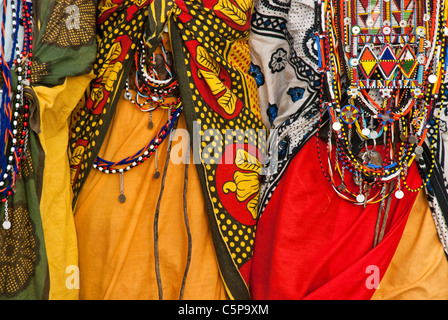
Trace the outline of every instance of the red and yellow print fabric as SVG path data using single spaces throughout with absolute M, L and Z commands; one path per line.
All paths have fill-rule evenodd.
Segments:
M 149 56 L 158 47 L 162 33 L 168 28 L 172 45 L 176 73 L 180 86 L 180 92 L 190 138 L 198 137 L 199 141 L 190 140 L 199 160 L 196 165 L 203 188 L 221 272 L 230 298 L 249 298 L 247 286 L 256 228 L 260 175 L 265 147 L 265 129 L 260 118 L 256 80 L 249 75 L 250 59 L 248 41 L 253 3 L 249 0 L 137 1 L 100 1 L 98 23 L 98 54 L 94 68 L 96 76 L 86 97 L 86 102 L 81 105 L 76 121 L 72 128 L 70 145 L 71 163 L 71 176 L 76 204 L 77 195 L 90 170 L 106 134 L 131 66 L 135 51 L 140 39 L 145 38 Z

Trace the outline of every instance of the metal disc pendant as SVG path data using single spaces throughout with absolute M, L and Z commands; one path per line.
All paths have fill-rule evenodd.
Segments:
M 126 196 L 124 194 L 120 194 L 118 198 L 120 202 L 120 203 L 124 203 L 126 200 Z
M 340 127 L 342 127 L 340 122 L 334 122 L 332 125 L 333 130 L 338 131 L 342 128 Z
M 367 128 L 363 128 L 365 129 L 362 129 L 362 134 L 365 136 L 369 136 L 371 132 L 371 130 Z
M 9 221 L 4 221 L 2 225 L 4 229 L 8 230 L 8 228 L 9 230 L 11 226 L 11 222 Z
M 414 135 L 410 135 L 412 136 L 409 136 L 409 142 L 410 144 L 414 144 L 417 143 L 417 139 Z
M 407 136 L 405 134 L 401 134 L 400 136 L 400 140 L 403 142 L 405 142 L 407 140 Z
M 404 192 L 400 190 L 397 190 L 395 193 L 395 197 L 398 199 L 402 199 L 404 196 Z
M 374 165 L 380 167 L 383 165 L 383 160 L 379 152 L 372 150 L 369 153 L 369 163 Z
M 359 203 L 363 203 L 365 200 L 365 196 L 363 194 L 359 194 L 358 196 L 357 194 L 356 201 Z
M 415 152 L 418 156 L 419 155 L 423 154 L 423 147 L 419 146 L 418 146 L 415 148 Z
M 160 177 L 160 172 L 158 171 L 157 170 L 154 174 L 154 178 L 157 179 Z
M 378 137 L 378 133 L 376 132 L 377 131 L 371 130 L 370 134 L 370 138 L 372 139 L 376 139 Z
M 125 91 L 124 98 L 127 100 L 131 100 L 132 99 L 132 95 L 128 90 L 126 93 Z

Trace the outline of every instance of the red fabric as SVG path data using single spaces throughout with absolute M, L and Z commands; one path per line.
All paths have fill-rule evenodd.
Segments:
M 379 204 L 360 206 L 351 203 L 339 197 L 322 173 L 319 162 L 315 137 L 312 138 L 293 160 L 278 185 L 258 224 L 251 272 L 250 287 L 253 299 L 370 299 L 375 289 L 370 286 L 373 273 L 369 266 L 374 266 L 379 272 L 379 279 L 383 278 L 402 235 L 408 216 L 418 192 L 410 192 L 403 187 L 405 196 L 401 201 L 393 197 L 383 240 L 372 249 Z M 409 170 L 407 182 L 410 187 L 417 187 L 422 181 L 414 164 Z M 322 159 L 325 164 L 326 157 L 326 144 L 319 140 Z

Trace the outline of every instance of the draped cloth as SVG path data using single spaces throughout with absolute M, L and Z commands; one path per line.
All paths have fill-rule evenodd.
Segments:
M 177 124 L 176 132 L 172 137 L 171 161 L 166 168 L 166 179 L 162 183 L 162 176 L 158 179 L 153 178 L 156 161 L 153 157 L 123 175 L 123 191 L 126 198 L 126 203 L 119 203 L 118 199 L 120 184 L 118 175 L 105 174 L 96 170 L 92 171 L 80 193 L 75 212 L 75 219 L 78 237 L 80 270 L 80 299 L 86 300 L 121 299 L 144 300 L 151 299 L 188 299 L 226 299 L 226 292 L 220 276 L 207 219 L 206 210 L 197 171 L 194 165 L 186 164 L 188 141 L 185 119 L 182 115 Z M 167 120 L 166 110 L 156 110 L 151 117 L 155 127 L 148 129 L 148 117 L 129 101 L 122 98 L 119 103 L 111 126 L 100 153 L 101 157 L 114 160 L 123 158 L 129 154 L 129 150 L 136 150 L 146 143 L 149 136 L 153 136 Z M 166 162 L 168 141 L 164 141 L 159 147 L 158 163 L 161 173 L 165 170 L 162 166 Z M 159 195 L 163 184 L 164 190 L 159 203 Z M 157 230 L 153 229 L 157 214 Z
M 320 86 L 320 78 L 317 65 L 318 53 L 314 44 L 314 1 L 306 0 L 285 1 L 263 0 L 256 0 L 254 7 L 254 12 L 251 24 L 251 33 L 249 41 L 251 52 L 251 71 L 257 82 L 260 102 L 261 116 L 265 125 L 270 129 L 268 156 L 270 165 L 266 169 L 267 173 L 264 177 L 260 192 L 259 214 L 262 214 L 283 174 L 293 158 L 316 131 L 320 115 L 318 98 Z
M 68 160 L 66 152 L 70 113 L 75 107 L 90 79 L 88 75 L 92 68 L 95 55 L 95 1 L 81 0 L 36 0 L 32 2 L 33 14 L 33 53 L 30 84 L 24 87 L 31 104 L 29 145 L 27 158 L 22 165 L 20 178 L 12 202 L 12 228 L 7 231 L 0 229 L 1 248 L 0 257 L 2 270 L 10 270 L 0 276 L 2 298 L 26 299 L 77 299 L 76 283 L 67 284 L 67 267 L 77 267 L 77 244 L 72 210 L 69 204 L 71 197 Z M 17 83 L 17 75 L 13 72 L 13 89 Z
M 258 224 L 251 277 L 251 294 L 256 299 L 329 299 L 446 298 L 446 290 L 440 286 L 429 289 L 436 283 L 446 281 L 447 206 L 446 169 L 446 108 L 439 106 L 442 113 L 439 128 L 431 122 L 423 156 L 413 168 L 408 183 L 420 186 L 420 175 L 426 177 L 431 166 L 431 156 L 435 157 L 436 163 L 424 193 L 407 195 L 399 202 L 395 199 L 391 204 L 388 222 L 384 231 L 385 237 L 376 247 L 372 248 L 378 207 L 359 207 L 339 199 L 320 169 L 314 137 L 320 117 L 318 92 L 320 87 L 318 68 L 318 54 L 315 39 L 314 12 L 315 2 L 311 0 L 278 1 L 274 0 L 256 0 L 252 22 L 250 44 L 252 61 L 251 70 L 256 78 L 259 92 L 262 120 L 271 130 L 268 154 L 268 162 L 277 164 L 266 175 L 261 186 Z M 381 282 L 379 291 L 370 282 L 377 274 Z M 438 141 L 434 155 L 428 150 L 433 138 Z M 322 162 L 326 163 L 326 146 L 321 144 Z M 405 257 L 413 257 L 408 262 Z M 415 250 L 409 243 L 415 244 Z
M 392 199 L 387 220 L 384 227 L 384 236 L 377 246 L 373 245 L 379 205 L 356 206 L 339 197 L 322 174 L 317 154 L 316 138 L 312 138 L 294 159 L 281 180 L 258 224 L 251 277 L 251 294 L 254 299 L 438 299 L 448 298 L 448 290 L 441 283 L 446 283 L 448 265 L 430 213 L 425 195 L 405 190 L 405 200 Z M 422 183 L 415 164 L 410 168 L 408 184 L 415 187 Z M 319 141 L 321 150 L 326 143 Z
M 96 0 L 64 0 L 62 1 L 39 1 L 35 7 L 38 20 L 34 25 L 40 28 L 35 36 L 34 59 L 31 70 L 32 86 L 39 107 L 40 129 L 38 137 L 45 155 L 45 161 L 43 166 L 42 197 L 40 206 L 49 267 L 49 299 L 77 299 L 79 295 L 78 262 L 78 249 L 72 209 L 70 205 L 72 196 L 70 185 L 69 165 L 67 153 L 69 129 L 71 114 L 80 100 L 92 77 L 91 72 L 96 53 L 95 22 Z
M 75 204 L 106 136 L 131 67 L 136 47 L 144 35 L 149 49 L 146 55 L 151 55 L 158 46 L 163 31 L 168 28 L 173 51 L 176 75 L 180 86 L 180 94 L 193 149 L 192 154 L 197 169 L 220 270 L 229 298 L 240 299 L 249 297 L 247 284 L 256 224 L 259 184 L 260 161 L 256 161 L 257 153 L 265 153 L 264 146 L 257 134 L 264 127 L 260 119 L 255 79 L 249 75 L 250 58 L 247 43 L 253 2 L 220 0 L 208 1 L 143 1 L 115 1 L 100 1 L 98 23 L 98 54 L 94 67 L 95 77 L 85 104 L 80 110 L 70 138 L 70 162 Z

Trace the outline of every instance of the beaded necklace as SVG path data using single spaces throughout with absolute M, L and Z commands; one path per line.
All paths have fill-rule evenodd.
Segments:
M 339 196 L 356 204 L 379 203 L 393 193 L 398 200 L 404 197 L 403 187 L 415 192 L 423 188 L 430 178 L 430 173 L 422 184 L 416 188 L 406 185 L 407 170 L 416 158 L 421 157 L 430 119 L 434 119 L 437 127 L 438 114 L 434 114 L 436 102 L 445 102 L 444 88 L 447 67 L 446 50 L 448 31 L 446 27 L 447 13 L 444 1 L 409 1 L 405 9 L 399 0 L 388 0 L 324 1 L 316 0 L 316 39 L 319 55 L 319 66 L 322 82 L 320 102 L 322 114 L 318 135 L 323 123 L 324 114 L 328 115 L 330 128 L 328 135 L 327 154 L 329 169 L 327 174 L 320 159 L 322 170 Z M 359 188 L 349 191 L 346 171 L 351 172 L 351 177 Z M 353 145 L 361 140 L 362 148 Z M 431 153 L 436 145 L 431 140 Z
M 32 57 L 33 40 L 32 1 L 18 0 L 6 0 L 2 2 L 1 39 L 0 49 L 1 53 L 0 62 L 2 70 L 2 85 L 0 115 L 0 165 L 1 169 L 0 186 L 0 197 L 5 209 L 4 220 L 2 224 L 4 229 L 8 229 L 12 226 L 9 220 L 8 200 L 15 192 L 15 185 L 19 171 L 20 161 L 25 160 L 28 136 L 29 101 L 24 94 L 24 86 L 29 85 L 31 61 Z M 17 87 L 12 89 L 12 71 L 17 73 Z M 12 38 L 11 54 L 9 58 L 7 55 L 6 49 L 8 43 Z M 23 29 L 23 39 L 20 35 L 19 29 Z M 5 25 L 9 20 L 12 25 Z
M 163 37 L 162 38 L 161 48 L 162 52 L 163 62 L 168 78 L 166 79 L 161 79 L 155 68 L 156 64 L 155 59 L 155 53 L 147 63 L 146 58 L 146 46 L 143 40 L 140 40 L 140 45 L 139 50 L 136 51 L 134 63 L 137 67 L 134 79 L 137 92 L 134 101 L 132 94 L 129 89 L 129 81 L 126 79 L 125 88 L 125 98 L 130 101 L 142 111 L 149 113 L 149 119 L 148 128 L 153 129 L 152 115 L 152 111 L 161 108 L 168 109 L 180 103 L 180 97 L 175 101 L 169 103 L 165 103 L 165 99 L 178 88 L 178 83 L 174 73 L 169 66 L 165 44 Z M 142 104 L 139 101 L 139 97 L 145 100 Z M 147 108 L 144 107 L 149 104 L 152 106 Z
M 126 197 L 124 193 L 124 173 L 138 166 L 154 155 L 155 157 L 155 169 L 154 178 L 157 179 L 161 176 L 158 170 L 158 150 L 163 141 L 168 137 L 168 152 L 170 151 L 171 143 L 171 135 L 181 113 L 183 109 L 180 97 L 168 103 L 164 100 L 178 87 L 178 83 L 174 73 L 169 67 L 165 45 L 162 37 L 162 42 L 161 46 L 164 65 L 168 79 L 162 79 L 155 70 L 155 54 L 147 63 L 146 58 L 146 46 L 144 41 L 140 41 L 140 47 L 136 52 L 134 61 L 136 68 L 136 72 L 134 77 L 136 90 L 135 101 L 130 90 L 130 84 L 128 78 L 125 83 L 125 87 L 124 98 L 130 101 L 140 110 L 144 112 L 149 112 L 150 117 L 148 126 L 149 130 L 153 128 L 152 115 L 153 111 L 160 108 L 167 110 L 168 116 L 167 122 L 159 129 L 157 134 L 142 148 L 128 157 L 118 161 L 112 161 L 106 160 L 98 156 L 94 162 L 93 167 L 103 173 L 110 174 L 119 174 L 120 182 L 120 193 L 118 198 L 121 203 L 126 202 Z M 139 99 L 144 99 L 144 102 L 140 103 Z

